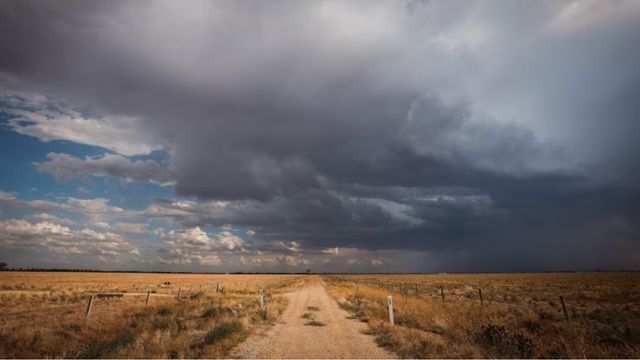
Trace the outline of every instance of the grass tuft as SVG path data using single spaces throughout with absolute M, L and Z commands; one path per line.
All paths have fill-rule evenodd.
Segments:
M 158 310 L 157 314 L 161 316 L 169 316 L 173 314 L 173 310 L 171 308 L 167 307 L 163 307 Z
M 237 321 L 231 321 L 229 322 L 225 322 L 218 324 L 205 335 L 204 339 L 204 343 L 208 345 L 212 344 L 228 337 L 243 330 L 243 326 L 241 322 Z
M 109 355 L 120 349 L 124 348 L 134 343 L 136 339 L 134 334 L 126 330 L 110 341 L 95 341 L 87 343 L 76 355 L 77 358 L 93 358 L 110 357 Z
M 313 313 L 309 312 L 305 312 L 301 317 L 305 319 L 313 319 L 315 317 Z
M 306 326 L 314 326 L 318 327 L 325 326 L 326 324 L 322 322 L 316 320 L 312 320 L 310 321 L 305 323 Z

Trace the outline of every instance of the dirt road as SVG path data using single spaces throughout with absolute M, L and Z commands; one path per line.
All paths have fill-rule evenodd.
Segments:
M 325 289 L 317 278 L 311 278 L 304 287 L 292 293 L 287 294 L 289 304 L 278 323 L 266 334 L 252 336 L 236 348 L 231 356 L 241 358 L 394 358 L 394 355 L 377 346 L 373 337 L 362 333 L 367 328 L 366 324 L 348 318 L 349 314 L 340 308 L 336 302 L 328 295 Z M 317 321 L 314 325 L 308 324 L 313 320 Z

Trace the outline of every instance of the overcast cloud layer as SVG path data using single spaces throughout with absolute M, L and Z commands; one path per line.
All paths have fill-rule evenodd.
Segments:
M 62 141 L 91 146 L 91 153 L 65 153 L 50 149 L 31 162 L 35 176 L 45 176 L 59 194 L 75 181 L 104 188 L 97 194 L 68 193 L 58 199 L 34 199 L 17 187 L 0 192 L 0 250 L 25 264 L 79 266 L 98 256 L 108 268 L 295 271 L 306 268 L 330 271 L 471 271 L 637 269 L 640 262 L 640 143 L 635 138 L 640 130 L 640 1 L 448 1 L 48 1 L 5 1 L 0 4 L 0 107 L 5 131 L 51 144 Z M 169 196 L 150 196 L 137 208 L 116 207 L 106 182 L 125 188 L 133 186 L 169 188 Z M 3 173 L 12 169 L 3 162 Z

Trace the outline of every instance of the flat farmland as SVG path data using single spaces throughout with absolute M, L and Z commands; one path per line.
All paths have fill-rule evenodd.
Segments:
M 378 343 L 393 351 L 402 357 L 435 358 L 613 358 L 640 358 L 640 273 L 533 273 L 528 274 L 452 274 L 430 275 L 347 275 L 326 277 L 329 293 L 356 318 L 369 324 L 369 331 L 376 336 Z M 389 324 L 388 295 L 392 295 L 395 327 Z M 564 311 L 561 296 L 565 302 L 566 316 Z
M 0 277 L 0 358 L 33 358 L 54 357 L 61 358 L 134 357 L 224 357 L 229 350 L 252 332 L 270 326 L 286 306 L 286 299 L 276 295 L 297 287 L 301 278 L 293 275 L 229 275 L 44 272 L 1 272 Z M 261 308 L 257 297 L 263 289 L 265 306 Z M 87 309 L 91 295 L 95 297 L 88 317 Z
M 2 272 L 0 279 L 0 357 L 9 358 L 430 358 L 640 358 L 640 273 L 547 273 L 515 274 L 367 275 L 249 275 L 23 272 Z

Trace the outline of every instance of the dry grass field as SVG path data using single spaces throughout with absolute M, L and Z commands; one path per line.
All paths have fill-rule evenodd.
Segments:
M 358 275 L 325 276 L 329 293 L 356 318 L 369 323 L 369 331 L 375 336 L 379 344 L 397 353 L 400 357 L 423 358 L 640 358 L 640 273 L 537 273 L 529 274 Z M 389 326 L 387 295 L 393 295 L 395 326 Z M 569 320 L 565 318 L 559 296 L 564 296 Z M 478 288 L 482 290 L 483 300 L 481 304 Z
M 272 354 L 326 355 L 330 349 L 336 357 L 376 357 L 382 354 L 409 358 L 640 358 L 640 273 L 449 274 L 437 275 L 328 275 L 322 276 L 87 273 L 37 272 L 1 272 L 0 280 L 0 358 L 207 358 Z M 395 326 L 389 324 L 387 298 L 393 297 Z M 309 326 L 308 309 L 323 326 Z M 85 316 L 90 295 L 95 295 L 90 317 Z M 261 308 L 257 299 L 260 288 L 264 290 L 265 307 Z M 565 299 L 567 314 L 563 311 L 560 295 Z M 373 336 L 370 340 L 364 339 L 361 330 Z M 387 352 L 376 351 L 374 341 Z M 151 291 L 150 302 L 146 305 L 147 291 Z M 338 308 L 326 292 L 347 312 Z M 246 339 L 241 351 L 233 352 Z M 272 337 L 262 337 L 268 331 Z
M 286 306 L 286 298 L 275 295 L 292 290 L 301 283 L 301 277 L 278 275 L 217 275 L 32 272 L 1 272 L 0 280 L 0 358 L 171 358 L 224 357 L 230 349 L 253 332 L 270 326 Z M 90 294 L 96 294 L 90 316 L 85 316 Z M 264 289 L 265 308 L 260 308 L 257 298 L 259 289 Z M 149 305 L 145 305 L 148 290 L 151 290 Z M 221 291 L 215 292 L 219 281 Z

